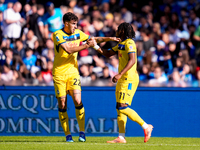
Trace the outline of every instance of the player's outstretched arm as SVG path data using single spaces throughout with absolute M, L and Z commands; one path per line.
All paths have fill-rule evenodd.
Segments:
M 115 55 L 116 54 L 115 51 L 111 50 L 103 49 L 99 47 L 100 48 L 96 49 L 98 52 L 108 58 L 111 56 Z
M 81 51 L 81 50 L 86 49 L 90 47 L 94 47 L 96 45 L 96 41 L 94 40 L 89 40 L 86 44 L 79 46 L 71 47 L 73 46 L 71 46 L 67 43 L 65 43 L 61 44 L 62 48 L 69 54 Z
M 94 37 L 94 39 L 95 39 L 97 43 L 107 42 L 110 41 L 114 41 L 119 42 L 122 40 L 120 38 L 114 37 Z

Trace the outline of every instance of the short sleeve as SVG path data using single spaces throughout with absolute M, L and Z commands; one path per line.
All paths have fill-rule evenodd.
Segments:
M 128 40 L 130 41 L 127 41 L 125 45 L 125 49 L 127 53 L 135 53 L 136 51 L 136 46 L 134 41 L 132 40 Z
M 86 34 L 80 30 L 79 31 L 80 37 L 80 41 L 84 41 L 88 39 L 89 37 L 90 36 Z
M 62 44 L 66 42 L 66 40 L 64 40 L 62 35 L 58 33 L 55 32 L 53 35 L 53 39 L 55 44 L 58 45 Z
M 112 50 L 116 52 L 118 51 L 118 44 L 114 47 L 112 47 Z

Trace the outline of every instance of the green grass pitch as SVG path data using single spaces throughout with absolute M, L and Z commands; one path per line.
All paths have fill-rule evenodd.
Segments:
M 200 138 L 169 138 L 157 137 L 153 137 L 146 143 L 143 142 L 143 137 L 126 137 L 127 143 L 125 144 L 109 144 L 105 142 L 108 140 L 112 140 L 116 137 L 87 137 L 87 141 L 83 143 L 79 142 L 78 141 L 78 137 L 73 137 L 74 143 L 66 143 L 65 141 L 65 137 L 57 136 L 56 137 L 50 136 L 33 136 L 0 136 L 0 150 L 127 150 L 131 149 L 136 150 L 200 150 Z

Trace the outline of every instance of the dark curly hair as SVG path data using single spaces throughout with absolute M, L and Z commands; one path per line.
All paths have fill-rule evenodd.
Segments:
M 131 38 L 129 39 L 135 38 L 135 33 L 131 24 L 124 22 L 125 23 L 121 23 L 118 27 L 119 32 L 120 30 L 123 31 L 124 31 L 124 37 L 127 38 Z
M 78 17 L 74 14 L 70 12 L 66 13 L 65 13 L 63 17 L 63 23 L 65 23 L 67 21 L 72 21 L 70 20 L 78 21 Z

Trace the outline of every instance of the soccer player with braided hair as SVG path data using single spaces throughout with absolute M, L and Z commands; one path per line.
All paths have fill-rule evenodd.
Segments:
M 97 50 L 98 52 L 107 57 L 114 55 L 118 52 L 119 63 L 118 74 L 113 77 L 112 80 L 115 84 L 117 82 L 115 95 L 116 93 L 116 103 L 117 115 L 118 113 L 117 119 L 119 130 L 119 137 L 111 141 L 107 141 L 107 143 L 126 143 L 125 136 L 125 130 L 127 119 L 127 117 L 133 121 L 137 122 L 143 129 L 145 138 L 144 137 L 144 142 L 146 142 L 150 139 L 153 126 L 149 124 L 146 123 L 135 111 L 129 107 L 131 105 L 133 97 L 135 93 L 139 83 L 139 77 L 137 71 L 137 52 L 135 43 L 133 40 L 134 36 L 135 38 L 135 33 L 131 25 L 132 24 L 126 23 L 124 22 L 119 25 L 117 30 L 116 33 L 116 37 L 119 37 L 121 40 L 117 45 L 110 50 L 107 50 L 99 48 Z

